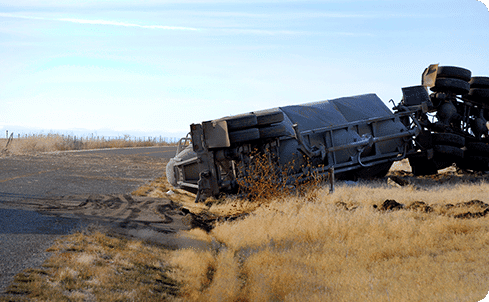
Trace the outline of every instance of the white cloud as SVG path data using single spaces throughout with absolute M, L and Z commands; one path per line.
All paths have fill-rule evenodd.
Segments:
M 227 28 L 222 28 L 224 29 L 215 30 L 229 34 L 247 34 L 268 36 L 281 35 L 289 35 L 287 36 L 296 35 L 312 35 L 331 36 L 338 37 L 336 36 L 357 37 L 370 37 L 375 35 L 370 33 L 348 32 L 323 32 L 305 31 L 283 30 L 277 30 L 255 29 L 249 29 Z
M 154 25 L 144 25 L 129 23 L 119 22 L 115 21 L 99 20 L 76 19 L 75 19 L 71 18 L 61 18 L 55 20 L 82 24 L 103 25 L 123 26 L 126 27 L 135 27 L 151 29 L 155 29 L 176 30 L 198 30 L 197 28 L 185 27 L 170 26 Z
M 128 27 L 135 27 L 149 29 L 177 30 L 198 30 L 200 29 L 189 27 L 170 26 L 160 25 L 145 25 L 130 23 L 120 22 L 116 21 L 100 20 L 79 19 L 73 18 L 47 18 L 32 16 L 20 15 L 16 14 L 4 13 L 0 13 L 0 17 L 17 18 L 23 19 L 40 20 L 58 21 L 76 23 L 80 24 L 101 25 L 121 26 Z
M 15 14 L 7 13 L 0 13 L 0 17 L 14 18 L 23 19 L 40 20 L 50 20 L 50 19 L 39 17 L 31 16 L 27 16 Z

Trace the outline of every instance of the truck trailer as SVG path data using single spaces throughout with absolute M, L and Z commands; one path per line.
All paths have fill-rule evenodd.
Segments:
M 167 179 L 173 186 L 196 194 L 196 202 L 226 194 L 234 194 L 244 191 L 257 157 L 266 157 L 277 175 L 275 179 L 292 185 L 311 177 L 350 179 L 383 177 L 389 170 L 393 162 L 408 158 L 414 174 L 419 175 L 435 174 L 439 170 L 454 164 L 467 171 L 489 171 L 489 141 L 487 120 L 489 116 L 489 77 L 472 77 L 470 71 L 464 68 L 434 64 L 425 69 L 422 76 L 422 85 L 402 88 L 403 98 L 391 111 L 376 94 L 368 94 L 280 107 L 221 118 L 191 125 L 189 134 L 180 140 L 175 157 L 170 160 L 166 168 Z

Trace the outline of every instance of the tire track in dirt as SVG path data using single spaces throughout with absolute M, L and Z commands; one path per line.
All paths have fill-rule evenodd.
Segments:
M 83 194 L 85 195 L 64 196 L 53 198 L 42 198 L 30 202 L 28 207 L 37 212 L 46 215 L 70 218 L 79 218 L 93 223 L 97 223 L 109 228 L 114 231 L 131 235 L 136 235 L 138 230 L 144 230 L 149 233 L 154 232 L 153 236 L 148 236 L 156 241 L 163 242 L 170 242 L 166 239 L 158 239 L 158 233 L 167 234 L 171 234 L 181 230 L 186 230 L 190 229 L 189 219 L 183 219 L 189 213 L 181 207 L 168 199 L 148 197 L 139 197 L 126 194 Z
M 165 232 L 184 227 L 177 224 L 178 220 L 174 220 L 173 226 L 162 224 L 163 220 L 155 214 L 154 219 L 149 219 L 149 207 L 145 210 L 145 204 L 149 205 L 151 201 L 128 201 L 125 195 L 143 184 L 164 174 L 166 159 L 174 155 L 175 147 L 158 147 L 121 150 L 117 149 L 80 152 L 69 152 L 41 153 L 17 155 L 0 155 L 0 212 L 4 215 L 0 224 L 0 295 L 13 276 L 25 268 L 40 265 L 48 255 L 45 251 L 60 235 L 71 233 L 79 227 L 85 227 L 89 224 L 94 224 L 104 228 L 114 228 L 124 234 L 146 238 L 160 238 Z M 107 218 L 102 216 L 119 207 L 120 211 Z M 5 215 L 12 216 L 8 223 Z M 88 200 L 84 206 L 79 205 Z

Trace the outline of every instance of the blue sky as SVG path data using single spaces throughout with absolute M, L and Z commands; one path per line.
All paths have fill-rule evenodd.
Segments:
M 101 135 L 130 134 L 160 135 L 178 137 L 188 132 L 191 123 L 262 109 L 375 92 L 384 102 L 401 100 L 401 87 L 420 84 L 421 72 L 431 63 L 466 67 L 476 75 L 489 75 L 489 11 L 483 3 L 475 0 L 413 1 L 378 0 L 314 1 L 286 0 L 242 1 L 238 0 L 112 1 L 39 1 L 30 0 L 0 1 L 0 129 L 17 132 L 62 131 L 68 133 L 76 128 Z

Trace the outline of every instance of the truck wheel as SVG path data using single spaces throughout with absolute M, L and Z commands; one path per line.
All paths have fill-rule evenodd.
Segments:
M 468 94 L 470 96 L 476 99 L 488 99 L 489 97 L 489 88 L 471 88 Z
M 251 129 L 247 129 L 231 132 L 229 134 L 229 138 L 231 143 L 240 143 L 248 141 L 256 140 L 260 138 L 260 131 L 256 128 L 249 128 Z
M 438 68 L 437 78 L 453 78 L 463 80 L 467 82 L 471 80 L 471 71 L 467 69 L 459 67 L 451 66 L 442 66 Z
M 470 84 L 466 81 L 460 79 L 450 78 L 437 78 L 435 84 L 435 86 L 430 88 L 432 91 L 437 92 L 451 92 L 457 94 L 465 94 L 469 92 L 470 88 Z
M 264 139 L 267 138 L 271 138 L 290 135 L 289 134 L 284 125 L 272 125 L 272 126 L 261 128 L 259 130 L 260 134 L 260 138 Z
M 467 144 L 467 154 L 471 156 L 489 156 L 489 144 L 488 144 L 481 142 L 471 142 Z
M 257 125 L 259 126 L 263 126 L 282 122 L 284 120 L 284 116 L 283 112 L 279 111 L 275 111 L 277 112 L 273 112 L 255 113 L 255 114 L 257 118 Z
M 412 169 L 412 173 L 416 176 L 420 176 L 437 174 L 438 170 L 436 165 L 434 161 L 433 160 L 429 160 L 425 157 L 411 156 L 413 157 L 409 157 L 409 162 Z
M 489 157 L 481 156 L 466 156 L 463 161 L 457 162 L 457 166 L 465 170 L 480 171 L 489 171 Z
M 470 81 L 469 82 L 471 88 L 489 88 L 489 77 L 472 77 Z
M 432 136 L 432 140 L 433 144 L 438 145 L 447 145 L 462 148 L 465 144 L 465 139 L 463 136 L 451 133 L 433 133 Z
M 241 115 L 223 118 L 227 123 L 228 130 L 231 131 L 244 129 L 254 127 L 257 125 L 257 118 L 255 115 L 251 114 L 247 114 L 245 115 Z
M 455 160 L 451 160 L 448 158 L 442 158 L 438 157 L 438 159 L 433 159 L 434 165 L 435 165 L 437 170 L 445 169 L 446 168 L 450 166 L 455 162 L 456 162 Z
M 455 162 L 455 161 L 464 157 L 464 150 L 461 149 L 457 147 L 446 145 L 435 145 L 433 148 L 435 153 L 434 158 L 436 161 L 438 156 L 441 162 L 442 161 L 447 161 L 454 160 L 451 162 Z
M 461 149 L 453 146 L 445 145 L 435 145 L 433 148 L 435 153 L 433 159 L 428 159 L 423 156 L 413 156 L 409 157 L 409 161 L 414 175 L 419 176 L 437 174 L 438 170 L 448 167 L 452 164 L 458 162 L 462 161 L 464 157 L 464 151 Z

